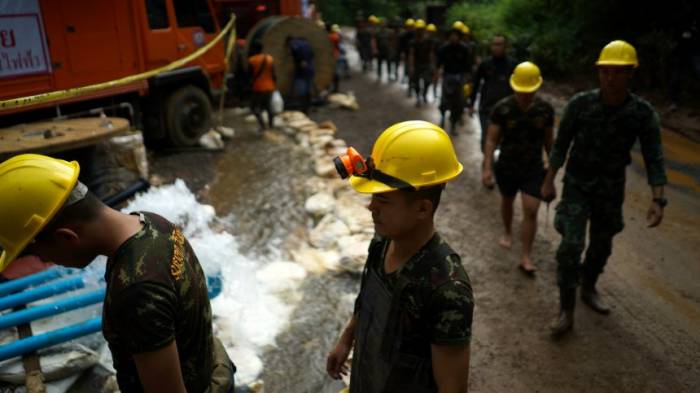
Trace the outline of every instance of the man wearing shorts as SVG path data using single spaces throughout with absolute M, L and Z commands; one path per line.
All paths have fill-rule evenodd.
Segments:
M 512 231 L 513 205 L 516 195 L 520 191 L 523 211 L 522 234 L 522 254 L 519 267 L 526 274 L 533 277 L 536 270 L 530 255 L 536 231 L 537 215 L 541 199 L 540 190 L 545 174 L 542 147 L 549 153 L 553 142 L 554 111 L 552 106 L 535 95 L 543 81 L 538 67 L 530 62 L 523 62 L 516 67 L 510 78 L 510 84 L 515 93 L 498 102 L 492 112 L 486 141 L 482 180 L 485 186 L 493 188 L 493 176 L 495 170 L 496 179 L 502 198 L 501 213 L 505 231 L 498 244 L 510 250 L 512 244 Z M 494 152 L 499 143 L 501 152 L 494 169 L 493 160 Z

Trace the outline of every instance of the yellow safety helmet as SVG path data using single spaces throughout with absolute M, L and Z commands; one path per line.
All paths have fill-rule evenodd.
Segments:
M 414 28 L 418 29 L 422 29 L 426 28 L 426 23 L 424 20 L 420 19 L 417 19 L 415 23 Z
M 464 35 L 465 33 L 465 35 L 470 33 L 470 28 L 465 24 L 464 24 L 461 30 Z
M 460 31 L 462 31 L 464 26 L 465 26 L 463 22 L 458 20 L 459 21 L 455 21 L 452 25 L 452 29 Z
M 633 66 L 635 69 L 638 65 L 638 60 L 636 50 L 632 45 L 622 40 L 616 40 L 607 44 L 602 50 L 596 65 L 601 66 Z
M 415 24 L 415 20 L 411 18 L 407 18 L 404 24 L 405 27 L 413 27 Z
M 373 194 L 393 191 L 401 188 L 401 183 L 406 184 L 416 189 L 446 183 L 457 177 L 462 172 L 463 167 L 458 160 L 450 137 L 443 129 L 427 121 L 416 120 L 400 122 L 386 129 L 375 142 L 372 152 L 371 159 L 373 167 L 368 170 L 368 174 L 355 174 L 349 178 L 351 185 L 356 192 Z
M 463 86 L 463 96 L 466 98 L 470 97 L 472 93 L 472 84 L 470 83 L 465 83 Z
M 331 31 L 334 32 L 339 33 L 341 30 L 338 24 L 333 24 L 331 27 Z
M 0 164 L 0 244 L 2 251 L 0 255 L 0 271 L 4 270 L 26 247 L 55 216 L 68 199 L 77 182 L 80 169 L 78 162 L 70 162 L 36 154 L 25 154 L 13 157 Z
M 368 18 L 368 21 L 373 24 L 375 24 L 379 23 L 379 18 L 374 15 L 370 15 Z
M 532 62 L 527 61 L 521 63 L 516 66 L 510 78 L 510 86 L 515 92 L 526 93 L 531 93 L 537 91 L 543 82 L 539 68 Z
M 426 26 L 426 31 L 431 32 L 436 32 L 437 30 L 437 29 L 436 25 L 431 23 Z

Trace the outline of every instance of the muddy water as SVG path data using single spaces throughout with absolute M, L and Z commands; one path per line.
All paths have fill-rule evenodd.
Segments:
M 306 230 L 314 224 L 304 211 L 304 203 L 308 194 L 304 182 L 313 175 L 308 152 L 297 146 L 293 139 L 278 132 L 262 134 L 254 130 L 254 125 L 245 123 L 238 117 L 231 116 L 226 123 L 235 127 L 238 134 L 222 154 L 217 154 L 214 160 L 216 175 L 204 195 L 223 218 L 221 224 L 239 240 L 242 251 L 252 255 L 265 255 L 288 259 L 288 253 L 305 240 Z M 295 304 L 288 327 L 277 336 L 277 346 L 269 348 L 263 356 L 263 372 L 261 377 L 266 392 L 337 392 L 341 388 L 325 376 L 325 356 L 341 328 L 341 322 L 350 316 L 355 294 L 359 286 L 358 278 L 347 274 L 329 274 L 323 275 L 309 275 L 301 284 L 291 302 Z

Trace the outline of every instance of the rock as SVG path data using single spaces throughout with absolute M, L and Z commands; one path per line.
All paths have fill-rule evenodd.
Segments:
M 244 117 L 244 121 L 248 123 L 256 123 L 257 121 L 256 117 L 252 114 L 250 114 Z
M 307 179 L 304 184 L 307 194 L 307 195 L 311 195 L 323 192 L 333 193 L 333 188 L 329 184 L 327 179 L 324 179 L 314 176 Z
M 309 136 L 306 134 L 300 133 L 295 134 L 295 138 L 298 144 L 302 147 L 306 149 L 310 148 L 311 145 L 309 140 Z
M 291 252 L 293 260 L 309 272 L 315 274 L 322 274 L 328 271 L 340 271 L 340 254 L 334 250 L 321 250 L 313 248 L 305 247 L 301 249 Z
M 326 129 L 331 130 L 334 135 L 337 131 L 337 127 L 332 121 L 328 120 L 318 124 L 318 127 L 322 129 Z
M 333 162 L 333 161 L 324 156 L 324 157 L 314 160 L 314 169 L 317 176 L 326 178 L 330 178 L 337 177 L 338 175 L 337 171 Z
M 299 111 L 285 111 L 280 114 L 280 118 L 287 122 L 298 120 L 308 120 L 308 118 L 303 112 Z
M 328 98 L 329 103 L 333 106 L 351 110 L 359 110 L 359 105 L 356 98 L 352 92 L 347 93 L 349 94 L 336 93 L 329 95 Z
M 230 110 L 234 115 L 238 116 L 242 116 L 247 115 L 251 113 L 249 107 L 237 107 Z
M 301 130 L 305 128 L 309 129 L 311 128 L 315 128 L 317 127 L 316 123 L 312 121 L 307 118 L 308 119 L 304 119 L 292 120 L 288 122 L 287 123 L 288 126 L 298 130 Z
M 332 194 L 327 192 L 320 192 L 313 195 L 306 200 L 305 205 L 305 209 L 308 213 L 314 217 L 319 218 L 324 216 L 330 212 L 334 209 L 335 200 Z
M 209 150 L 222 150 L 225 146 L 225 145 L 221 136 L 219 133 L 213 130 L 211 130 L 206 133 L 200 137 L 199 141 L 199 145 Z
M 311 133 L 309 136 L 309 140 L 312 146 L 319 150 L 325 149 L 325 145 L 333 140 L 333 138 L 331 135 L 317 134 Z
M 315 247 L 323 249 L 331 249 L 335 244 L 337 239 L 341 237 L 350 235 L 350 231 L 346 224 L 332 214 L 328 214 L 321 219 L 321 220 L 309 234 L 309 242 Z
M 230 139 L 234 137 L 235 135 L 235 131 L 233 128 L 229 127 L 221 126 L 217 126 L 215 129 L 222 137 L 226 139 Z
M 334 213 L 349 229 L 353 234 L 364 233 L 373 233 L 374 227 L 371 212 L 366 208 L 369 203 L 367 199 L 359 194 L 353 193 L 348 193 L 343 195 L 334 202 Z
M 354 273 L 361 273 L 365 264 L 367 256 L 367 252 L 372 236 L 362 234 L 364 235 L 354 235 L 341 237 L 337 239 L 337 244 L 339 251 L 340 259 L 339 263 L 342 270 Z

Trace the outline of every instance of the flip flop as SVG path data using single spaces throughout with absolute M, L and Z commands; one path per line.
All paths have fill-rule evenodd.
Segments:
M 535 278 L 536 274 L 536 269 L 527 269 L 522 265 L 518 265 L 518 268 L 522 273 L 531 278 Z

